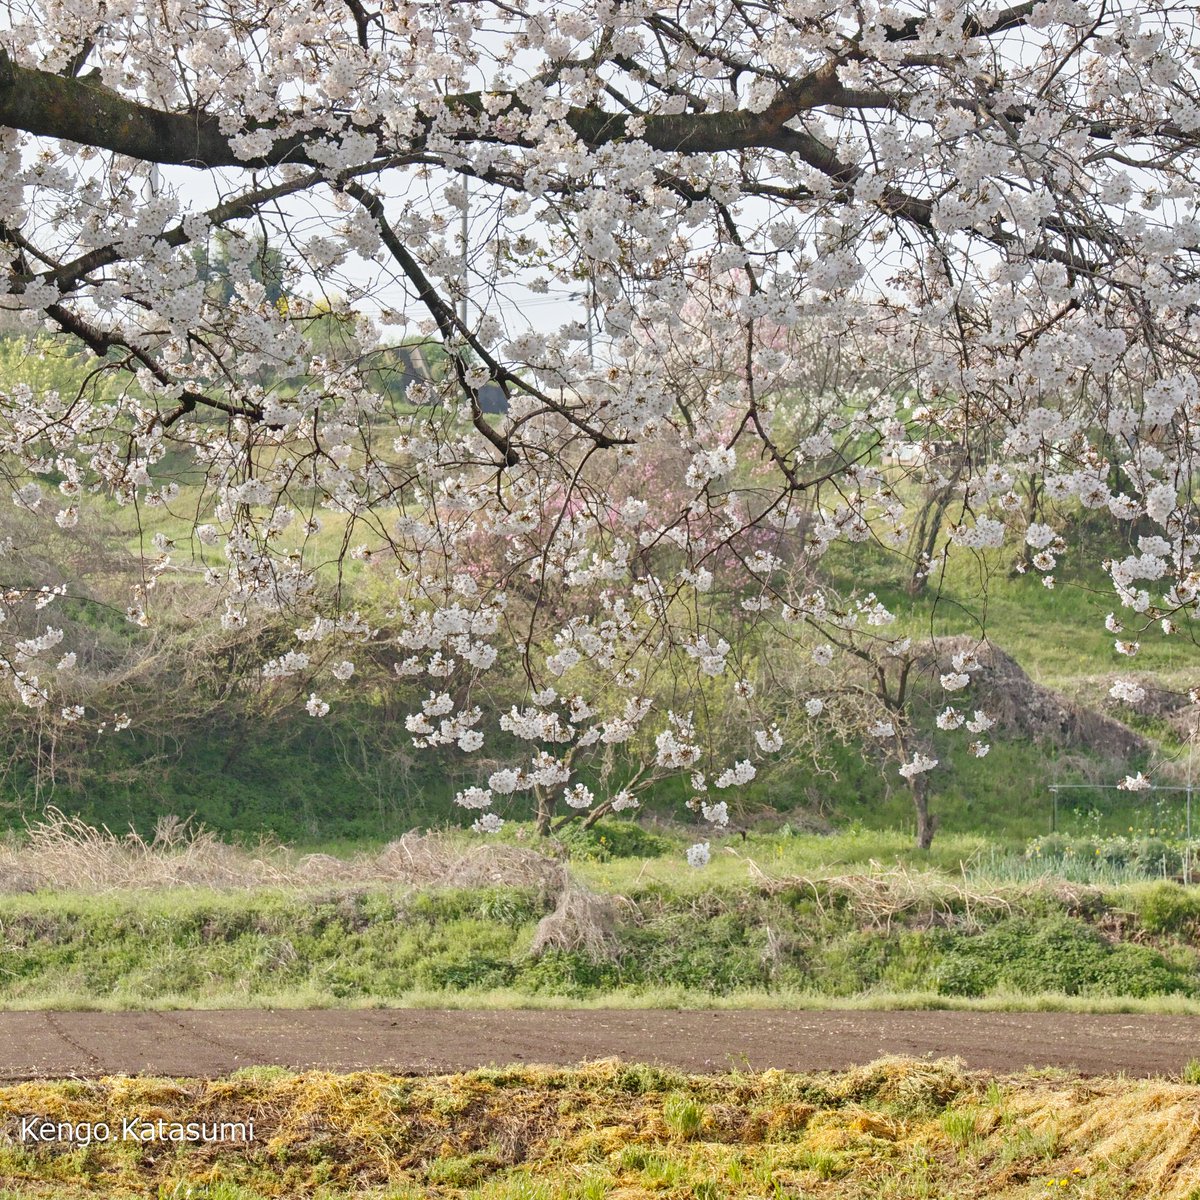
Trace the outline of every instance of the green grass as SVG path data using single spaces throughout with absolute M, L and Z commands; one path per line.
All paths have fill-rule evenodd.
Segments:
M 1041 1008 L 1191 1011 L 1200 1005 L 1200 954 L 1194 946 L 1198 911 L 1186 888 L 1149 883 L 1091 894 L 1083 906 L 1056 887 L 1012 887 L 899 872 L 766 880 L 743 871 L 741 882 L 695 886 L 697 874 L 673 869 L 682 886 L 648 875 L 629 883 L 629 863 L 597 866 L 597 871 L 619 867 L 626 884 L 595 882 L 626 897 L 616 908 L 611 955 L 595 960 L 582 950 L 551 950 L 536 958 L 529 953 L 537 922 L 555 906 L 555 896 L 534 888 L 389 890 L 379 887 L 334 891 L 163 892 L 11 896 L 0 898 L 4 951 L 0 964 L 0 1006 L 12 1008 L 326 1006 L 548 1007 L 868 1006 Z
M 469 781 L 463 763 L 443 771 L 433 759 L 399 770 L 365 773 L 355 765 L 364 752 L 347 748 L 346 736 L 370 738 L 374 717 L 350 708 L 327 724 L 249 727 L 245 742 L 235 749 L 209 729 L 195 730 L 164 757 L 139 739 L 105 741 L 83 766 L 77 787 L 62 785 L 49 796 L 61 808 L 118 831 L 133 826 L 146 834 L 163 813 L 194 817 L 223 836 L 250 840 L 265 832 L 304 849 L 368 849 L 415 827 L 462 825 L 465 819 L 451 803 L 454 792 Z M 997 738 L 988 757 L 981 762 L 956 745 L 944 755 L 950 769 L 934 772 L 931 805 L 940 825 L 933 852 L 938 863 L 951 860 L 943 846 L 1002 841 L 1014 846 L 1051 830 L 1052 802 L 1047 783 L 1081 781 L 1079 755 Z M 834 830 L 865 829 L 891 847 L 912 846 L 915 825 L 907 792 L 852 748 L 833 748 L 837 778 L 810 777 L 797 770 L 775 774 L 734 798 L 735 811 L 774 813 L 765 826 L 811 823 L 811 798 L 815 796 Z M 1118 832 L 1147 825 L 1148 801 L 1130 792 L 1062 793 L 1057 824 L 1061 830 Z M 18 828 L 41 811 L 17 773 L 9 776 L 7 797 L 0 793 L 0 827 Z M 676 785 L 666 785 L 643 801 L 649 813 L 678 819 L 686 815 Z M 496 806 L 517 828 L 530 815 L 527 800 Z M 1183 797 L 1171 794 L 1162 802 L 1172 824 L 1181 824 Z M 698 825 L 697 836 L 710 836 Z
M 456 788 L 478 780 L 472 764 L 459 756 L 414 755 L 382 695 L 345 699 L 323 722 L 312 722 L 299 708 L 269 719 L 252 708 L 184 722 L 167 737 L 101 739 L 71 762 L 52 794 L 39 797 L 116 829 L 132 824 L 145 833 L 162 813 L 193 816 L 225 835 L 249 836 L 266 831 L 295 844 L 381 840 L 415 826 L 463 820 L 450 803 Z M 1085 563 L 1115 549 L 1084 524 L 1076 531 L 1079 544 L 1057 572 L 1059 587 L 1048 592 L 1036 577 L 1009 575 L 1007 557 L 992 555 L 984 603 L 980 558 L 966 553 L 953 558 L 938 590 L 910 599 L 897 561 L 869 544 L 834 544 L 821 567 L 839 587 L 874 590 L 898 615 L 897 630 L 924 636 L 980 631 L 974 617 L 985 614 L 988 637 L 1016 657 L 1034 679 L 1092 704 L 1105 703 L 1110 676 L 1132 670 L 1179 681 L 1195 661 L 1195 646 L 1150 633 L 1136 662 L 1117 657 L 1102 619 L 1115 605 L 1104 577 Z M 1049 831 L 1052 807 L 1046 784 L 1118 779 L 1125 770 L 1095 754 L 995 736 L 987 759 L 971 758 L 960 737 L 935 738 L 942 765 L 929 778 L 940 837 L 961 832 L 1017 842 Z M 784 820 L 809 820 L 814 812 L 832 824 L 913 831 L 910 799 L 895 773 L 865 760 L 858 745 L 830 750 L 834 774 L 815 774 L 802 763 L 763 776 L 733 799 L 749 820 L 764 812 Z M 1108 833 L 1138 822 L 1146 801 L 1132 794 L 1094 792 L 1065 797 L 1060 819 L 1066 829 L 1087 820 L 1072 811 L 1096 812 Z M 18 826 L 25 815 L 36 811 L 32 777 L 17 764 L 0 785 L 0 822 Z M 119 613 L 97 605 L 63 602 L 79 623 L 102 630 L 110 651 L 140 636 Z M 387 574 L 350 560 L 344 578 L 350 597 L 367 608 L 386 601 Z M 143 536 L 131 523 L 133 512 L 92 498 L 105 526 L 118 529 L 128 550 Z M 342 540 L 341 518 L 329 513 L 310 547 L 316 559 L 334 560 Z M 156 531 L 183 538 L 188 527 L 182 516 L 155 508 L 142 512 L 146 539 Z M 684 783 L 671 783 L 644 798 L 648 810 L 683 814 Z M 1172 750 L 1178 742 L 1163 723 L 1142 722 Z M 196 486 L 185 482 L 179 513 L 194 507 Z M 527 802 L 520 801 L 504 816 L 528 817 Z
M 416 826 L 464 821 L 450 801 L 457 788 L 478 779 L 472 763 L 459 756 L 413 755 L 409 742 L 380 695 L 343 700 L 325 721 L 313 722 L 298 709 L 268 718 L 252 709 L 184 723 L 167 738 L 129 734 L 99 741 L 73 760 L 54 791 L 34 802 L 32 777 L 18 763 L 0 786 L 0 823 L 17 827 L 47 799 L 94 822 L 149 832 L 160 814 L 192 815 L 224 835 L 246 838 L 265 832 L 309 848 L 325 842 L 373 844 Z M 936 747 L 943 764 L 930 777 L 939 841 L 960 833 L 1015 843 L 1050 831 L 1052 805 L 1047 784 L 1117 779 L 1130 764 L 1105 763 L 1099 755 L 996 736 L 987 759 L 974 759 L 959 737 L 945 736 Z M 1060 586 L 1051 593 L 1030 576 L 1016 577 L 996 568 L 988 582 L 987 634 L 1040 681 L 1095 705 L 1104 701 L 1110 676 L 1132 666 L 1116 656 L 1102 618 L 1113 606 L 1102 577 L 1071 565 L 1059 572 Z M 883 771 L 855 746 L 830 748 L 832 774 L 815 774 L 802 763 L 770 772 L 732 798 L 741 820 L 812 822 L 814 815 L 835 827 L 861 826 L 913 835 L 914 823 L 909 797 L 892 768 Z M 869 545 L 834 545 L 823 567 L 837 584 L 872 588 L 899 614 L 898 629 L 925 636 L 975 630 L 969 613 L 982 611 L 978 560 L 968 554 L 953 559 L 939 596 L 906 597 L 897 563 Z M 1099 792 L 1063 794 L 1059 827 L 1080 832 L 1090 820 L 1112 833 L 1141 822 L 1147 802 L 1136 794 Z M 1149 635 L 1134 668 L 1175 680 L 1195 658 L 1195 647 Z M 118 613 L 84 604 L 74 616 L 86 626 L 102 626 L 113 645 L 137 635 Z M 367 607 L 382 597 L 386 574 L 351 561 L 346 586 Z M 684 815 L 685 783 L 675 780 L 643 798 L 647 811 Z M 148 510 L 146 532 L 185 533 L 183 520 L 161 510 Z M 334 557 L 342 535 L 332 518 L 313 542 L 318 556 Z M 105 521 L 117 523 L 133 545 L 130 512 L 103 505 Z M 528 802 L 520 799 L 501 815 L 527 818 Z M 1153 730 L 1175 747 L 1166 727 Z
M 704 1123 L 704 1109 L 693 1098 L 681 1093 L 674 1093 L 665 1100 L 663 1107 L 663 1119 L 668 1128 L 681 1139 L 690 1139 L 699 1133 Z
M 1120 546 L 1110 527 L 1099 534 L 1084 522 L 1071 531 L 1072 547 L 1055 571 L 1056 588 L 1047 590 L 1035 570 L 1022 575 L 1012 573 L 1013 548 L 984 554 L 957 554 L 949 558 L 946 570 L 915 600 L 905 593 L 906 574 L 896 559 L 870 544 L 834 543 L 822 563 L 830 579 L 843 589 L 873 590 L 898 617 L 897 627 L 918 636 L 982 633 L 1013 656 L 1038 683 L 1071 691 L 1078 680 L 1104 674 L 1128 673 L 1132 664 L 1115 652 L 1112 635 L 1104 628 L 1105 615 L 1120 607 L 1107 576 L 1096 565 L 1106 556 L 1136 552 Z M 1178 672 L 1195 662 L 1196 646 L 1179 638 L 1166 638 L 1154 628 L 1142 640 L 1142 648 L 1133 666 L 1139 672 Z
M 25 820 L 38 818 L 46 801 L 118 832 L 131 827 L 151 834 L 160 815 L 193 816 L 223 837 L 251 842 L 265 833 L 302 848 L 368 849 L 417 826 L 446 821 L 459 780 L 431 763 L 403 765 L 393 756 L 381 759 L 371 772 L 360 769 L 364 756 L 359 740 L 378 726 L 378 715 L 348 706 L 331 715 L 329 722 L 246 720 L 225 728 L 204 724 L 181 730 L 178 740 L 168 747 L 136 733 L 99 741 L 80 765 L 72 783 L 65 781 L 36 803 L 31 782 L 16 765 L 0 791 L 0 827 L 20 829 Z
M 1103 886 L 1134 884 L 1161 876 L 1158 854 L 1166 851 L 1169 875 L 1177 873 L 1182 844 L 1143 832 L 1115 838 L 1095 837 L 1093 821 L 1078 820 L 1079 834 L 1031 839 L 1012 837 L 997 839 L 969 833 L 944 833 L 927 852 L 915 848 L 908 830 L 868 828 L 858 824 L 823 836 L 793 831 L 786 825 L 777 830 L 720 836 L 670 825 L 654 830 L 661 845 L 646 853 L 610 855 L 600 838 L 621 841 L 604 822 L 571 844 L 572 870 L 592 886 L 620 892 L 645 883 L 661 883 L 680 893 L 702 892 L 714 887 L 739 886 L 762 872 L 772 876 L 796 875 L 821 877 L 883 867 L 934 872 L 1005 883 L 1035 883 L 1048 877 Z M 686 846 L 700 837 L 710 842 L 711 858 L 704 870 L 679 871 L 678 866 Z M 529 829 L 506 829 L 505 838 L 529 844 Z M 1044 850 L 1044 854 L 1026 854 L 1027 849 Z
M 983 858 L 995 844 L 984 837 L 966 834 L 949 835 L 936 840 L 930 851 L 917 851 L 907 830 L 870 829 L 858 826 L 825 835 L 794 833 L 787 829 L 720 838 L 703 831 L 713 850 L 709 864 L 702 870 L 679 871 L 683 849 L 702 835 L 700 828 L 693 832 L 672 825 L 659 834 L 665 846 L 651 854 L 610 858 L 597 844 L 608 828 L 602 822 L 587 841 L 573 847 L 572 868 L 588 884 L 621 893 L 639 883 L 668 885 L 673 892 L 692 894 L 722 887 L 744 885 L 760 870 L 773 875 L 830 875 L 870 867 L 871 863 L 956 872 L 964 865 Z

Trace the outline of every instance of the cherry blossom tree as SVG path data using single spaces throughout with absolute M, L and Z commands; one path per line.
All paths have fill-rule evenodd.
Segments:
M 353 680 L 355 654 L 387 652 L 426 694 L 408 718 L 415 743 L 472 756 L 496 738 L 513 756 L 459 797 L 485 831 L 499 828 L 498 798 L 542 791 L 582 810 L 633 803 L 629 781 L 697 771 L 711 744 L 715 693 L 747 700 L 742 655 L 781 639 L 821 658 L 858 652 L 889 617 L 865 589 L 846 606 L 824 591 L 819 561 L 836 542 L 876 542 L 928 577 L 948 551 L 986 556 L 1013 543 L 1051 587 L 1060 531 L 1041 518 L 1071 505 L 1144 526 L 1137 553 L 1110 561 L 1117 649 L 1131 655 L 1145 636 L 1190 636 L 1200 583 L 1192 486 L 1200 411 L 1200 32 L 1193 3 L 1057 0 L 1026 3 L 592 2 L 324 0 L 268 5 L 232 0 L 7 0 L 0 18 L 0 233 L 5 307 L 30 335 L 47 328 L 95 356 L 88 382 L 71 393 L 17 386 L 0 398 L 4 477 L 14 503 L 73 526 L 88 495 L 188 517 L 191 538 L 158 537 L 127 608 L 131 622 L 153 622 L 155 578 L 185 558 L 201 558 L 230 628 L 259 606 L 295 616 L 296 647 L 264 665 L 269 676 L 315 678 L 306 709 L 319 718 Z M 25 704 L 56 708 L 60 632 L 51 622 L 3 642 L 2 673 Z M 350 557 L 388 564 L 392 602 L 377 618 L 352 609 L 328 581 Z M 413 336 L 435 342 L 449 369 L 398 398 L 371 381 Z M 782 744 L 769 726 L 707 773 L 706 786 L 736 789 Z M 574 773 L 587 751 L 634 746 L 643 763 L 599 797 Z M 855 388 L 814 389 L 813 331 L 863 364 Z M 2 596 L 12 631 L 55 601 L 53 591 L 22 584 Z M 949 703 L 971 687 L 969 660 L 931 682 L 947 691 L 946 729 L 984 725 Z M 500 668 L 520 673 L 525 701 L 497 709 L 487 680 Z M 562 298 L 562 321 L 529 321 L 538 298 L 584 292 L 587 311 Z M 312 315 L 341 308 L 346 337 L 316 342 Z M 937 764 L 915 747 L 890 766 L 912 781 Z M 216 245 L 233 293 L 217 296 L 203 269 Z M 485 412 L 483 389 L 499 385 L 507 412 Z M 938 520 L 919 519 L 933 487 Z

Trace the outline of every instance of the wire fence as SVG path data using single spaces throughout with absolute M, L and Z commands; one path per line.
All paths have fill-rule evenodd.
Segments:
M 1059 834 L 1100 839 L 1116 839 L 1132 843 L 1150 840 L 1177 845 L 1184 879 L 1191 880 L 1198 856 L 1193 842 L 1194 832 L 1193 817 L 1194 787 L 1190 782 L 1185 785 L 1154 785 L 1136 792 L 1113 785 L 1089 784 L 1053 784 L 1048 787 L 1051 802 L 1049 827 L 1051 836 Z M 1097 847 L 1096 854 L 1102 854 L 1104 849 Z

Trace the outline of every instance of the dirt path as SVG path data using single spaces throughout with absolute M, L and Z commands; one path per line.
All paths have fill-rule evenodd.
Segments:
M 698 1071 L 839 1069 L 887 1054 L 961 1056 L 971 1068 L 1015 1071 L 1027 1066 L 1070 1068 L 1088 1074 L 1172 1075 L 1200 1053 L 1200 1017 L 946 1012 L 833 1012 L 511 1011 L 454 1012 L 423 1010 L 305 1011 L 244 1011 L 152 1013 L 0 1012 L 0 1081 L 127 1073 L 178 1076 L 214 1076 L 255 1064 L 342 1071 L 375 1068 L 402 1073 L 440 1073 L 508 1063 L 570 1063 L 611 1056 Z

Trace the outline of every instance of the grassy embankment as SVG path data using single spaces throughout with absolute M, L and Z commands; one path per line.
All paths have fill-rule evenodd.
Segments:
M 160 814 L 192 815 L 225 836 L 246 838 L 267 830 L 295 845 L 325 849 L 333 842 L 381 843 L 411 828 L 461 824 L 464 816 L 450 802 L 455 789 L 478 780 L 465 756 L 443 762 L 407 749 L 394 713 L 387 723 L 370 701 L 350 695 L 322 721 L 312 721 L 299 706 L 291 716 L 219 718 L 173 728 L 169 739 L 146 737 L 138 728 L 97 742 L 50 795 L 59 806 L 111 827 L 150 831 Z M 1048 592 L 1037 579 L 996 573 L 988 584 L 988 633 L 997 645 L 1013 654 L 1035 681 L 1092 707 L 1105 706 L 1112 677 L 1132 671 L 1176 687 L 1195 682 L 1186 673 L 1195 648 L 1150 637 L 1137 661 L 1117 659 L 1102 621 L 1112 602 L 1099 579 L 1065 574 L 1058 588 Z M 970 756 L 962 738 L 943 734 L 936 749 L 944 765 L 930 777 L 940 834 L 982 834 L 1012 846 L 1050 830 L 1050 783 L 1113 782 L 1144 763 L 1107 762 L 1101 747 L 1067 747 L 999 734 L 983 761 Z M 829 748 L 835 774 L 814 774 L 806 764 L 762 770 L 759 780 L 730 799 L 745 821 L 817 821 L 836 828 L 855 824 L 882 830 L 912 830 L 911 802 L 897 777 L 864 758 L 858 746 Z M 866 581 L 900 614 L 900 628 L 925 636 L 961 633 L 974 628 L 967 614 L 983 606 L 972 562 L 956 561 L 937 597 L 906 598 L 896 568 L 861 546 L 830 570 Z M 1181 823 L 1182 796 L 1167 792 L 1152 796 L 1099 790 L 1063 793 L 1058 827 L 1082 832 L 1094 826 L 1108 832 Z M 14 828 L 39 809 L 18 762 L 0 784 L 0 821 Z M 1178 732 L 1165 721 L 1120 710 L 1118 715 L 1160 742 L 1170 756 L 1182 753 Z M 686 783 L 678 780 L 646 799 L 648 810 L 685 816 Z M 358 562 L 351 565 L 361 587 L 374 586 Z M 519 799 L 505 816 L 521 817 L 527 810 Z
M 269 1197 L 378 1200 L 834 1200 L 1028 1200 L 1053 1194 L 1083 1200 L 1195 1200 L 1200 1194 L 1200 1165 L 1194 1117 L 1200 1089 L 1186 1082 L 1075 1079 L 1050 1071 L 1000 1079 L 964 1073 L 953 1062 L 921 1063 L 892 1058 L 839 1075 L 739 1074 L 703 1078 L 649 1067 L 602 1063 L 575 1070 L 507 1069 L 421 1080 L 367 1073 L 339 1076 L 257 1069 L 209 1082 L 117 1078 L 92 1082 L 38 1083 L 0 1088 L 0 1130 L 13 1128 L 20 1114 L 117 1125 L 130 1114 L 168 1121 L 255 1121 L 255 1143 L 217 1147 L 94 1144 L 90 1147 L 0 1145 L 0 1199 L 156 1196 L 178 1200 L 263 1200 Z
M 1148 881 L 1132 865 L 980 856 L 980 840 L 943 839 L 931 870 L 904 864 L 902 835 L 755 837 L 719 853 L 703 872 L 680 867 L 682 842 L 628 827 L 624 836 L 641 840 L 638 853 L 615 854 L 603 832 L 590 855 L 555 861 L 512 842 L 485 846 L 462 839 L 418 838 L 354 860 L 302 859 L 272 850 L 256 857 L 204 840 L 167 851 L 67 839 L 0 857 L 0 887 L 32 889 L 0 897 L 0 1007 L 109 1008 L 374 1005 L 571 1007 L 586 1006 L 982 1007 L 1200 1012 L 1200 896 L 1173 883 Z

